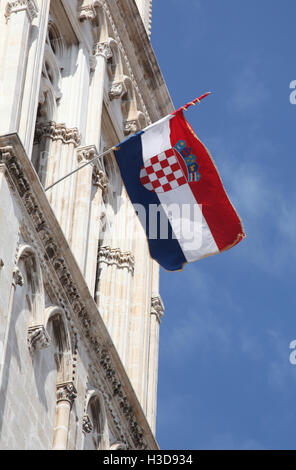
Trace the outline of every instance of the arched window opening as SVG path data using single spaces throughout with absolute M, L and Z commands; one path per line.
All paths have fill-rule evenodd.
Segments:
M 44 54 L 41 79 L 40 83 L 39 98 L 35 129 L 35 136 L 32 157 L 32 161 L 40 180 L 44 185 L 47 168 L 47 164 L 49 153 L 48 136 L 47 138 L 49 124 L 56 120 L 57 111 L 62 95 L 60 87 L 62 77 L 61 74 L 62 69 L 61 64 L 64 51 L 63 40 L 58 30 L 51 19 L 48 25 Z
M 85 414 L 83 418 L 82 425 L 83 431 L 85 435 L 84 444 L 84 450 L 107 450 L 109 447 L 109 440 L 108 423 L 107 421 L 104 403 L 101 395 L 97 390 L 93 390 L 88 392 L 87 396 L 86 405 L 86 409 Z

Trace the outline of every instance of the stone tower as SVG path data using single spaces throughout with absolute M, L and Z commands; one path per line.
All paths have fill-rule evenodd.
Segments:
M 149 40 L 152 1 L 146 0 L 0 0 L 0 361 L 0 449 L 158 449 L 155 436 L 159 327 L 164 308 L 159 293 L 159 266 L 150 258 L 144 233 L 123 186 L 112 152 L 96 159 L 99 154 L 173 110 L 172 103 Z M 88 162 L 92 162 L 48 191 L 44 190 L 58 179 Z
M 151 27 L 152 13 L 152 0 L 136 0 L 137 5 L 144 24 L 147 32 L 150 36 Z

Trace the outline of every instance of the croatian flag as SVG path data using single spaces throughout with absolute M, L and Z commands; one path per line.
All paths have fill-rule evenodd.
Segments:
M 224 189 L 222 182 L 211 156 L 198 138 L 185 118 L 183 112 L 189 104 L 179 110 L 144 129 L 118 145 L 114 152 L 126 190 L 146 232 L 151 256 L 164 268 L 171 271 L 181 270 L 185 264 L 229 249 L 242 240 L 245 236 L 242 224 Z

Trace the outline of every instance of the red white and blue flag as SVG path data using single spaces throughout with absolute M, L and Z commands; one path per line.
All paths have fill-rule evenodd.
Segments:
M 140 217 L 141 222 L 146 231 L 151 257 L 167 270 L 181 270 L 185 264 L 226 250 L 240 242 L 245 236 L 242 224 L 226 193 L 215 165 L 208 151 L 198 138 L 185 118 L 183 112 L 189 104 L 183 108 L 153 124 L 119 144 L 114 153 L 126 189 L 135 208 L 144 207 L 146 215 L 144 220 Z M 166 221 L 168 229 L 165 236 L 161 226 Z M 158 215 L 157 219 L 150 208 L 157 208 Z

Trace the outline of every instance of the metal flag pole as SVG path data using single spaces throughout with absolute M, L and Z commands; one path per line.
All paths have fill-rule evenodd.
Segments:
M 74 170 L 58 180 L 49 186 L 45 189 L 45 193 L 47 191 L 68 177 L 72 175 L 80 170 L 86 166 L 92 163 L 97 159 L 117 149 L 118 149 L 118 145 L 107 150 L 93 158 L 93 159 Z M 172 115 L 174 115 L 179 112 L 182 111 L 186 111 L 190 106 L 195 105 L 197 104 L 195 103 L 200 103 L 200 101 L 212 93 L 208 92 L 186 104 L 177 110 L 172 113 Z
M 47 191 L 68 177 L 72 175 L 80 170 L 86 166 L 93 163 L 94 161 L 103 156 L 109 153 L 117 148 L 117 146 L 113 146 L 113 147 L 109 149 L 98 155 L 88 162 L 80 166 L 71 172 L 67 174 L 49 186 L 44 190 L 45 192 Z
M 181 107 L 173 113 L 172 113 L 173 115 L 181 111 L 187 111 L 188 108 L 193 105 L 195 106 L 198 103 L 200 103 L 200 101 L 211 94 L 211 92 L 206 92 L 206 93 L 197 98 Z

